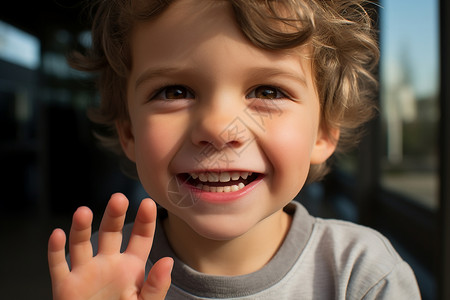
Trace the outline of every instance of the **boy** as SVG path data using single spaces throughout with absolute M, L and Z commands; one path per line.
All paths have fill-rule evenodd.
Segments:
M 84 70 L 100 72 L 101 107 L 93 119 L 110 127 L 112 134 L 104 141 L 119 150 L 136 166 L 137 174 L 145 189 L 162 208 L 156 222 L 156 207 L 149 198 L 142 201 L 134 225 L 122 227 L 128 202 L 122 194 L 113 195 L 106 209 L 98 235 L 92 239 L 97 255 L 93 257 L 91 230 L 92 213 L 84 207 L 75 211 L 69 242 L 72 269 L 65 263 L 65 236 L 61 230 L 54 230 L 49 242 L 49 262 L 54 299 L 164 299 L 209 299 L 213 298 L 260 299 L 420 299 L 417 284 L 410 268 L 398 255 L 386 239 L 372 230 L 344 222 L 312 218 L 299 203 L 290 202 L 308 180 L 317 180 L 326 173 L 326 161 L 336 149 L 348 145 L 356 128 L 371 116 L 372 108 L 367 93 L 372 77 L 368 68 L 376 63 L 378 53 L 370 26 L 370 20 L 358 1 L 287 0 L 283 1 L 205 0 L 145 1 L 105 0 L 99 2 L 93 28 L 93 48 L 87 56 L 74 58 L 75 65 Z

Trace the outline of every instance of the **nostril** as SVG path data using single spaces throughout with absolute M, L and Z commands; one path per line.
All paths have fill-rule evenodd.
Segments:
M 218 140 L 216 141 L 201 141 L 200 144 L 203 148 L 203 149 L 207 149 L 211 151 L 219 151 L 223 150 L 226 146 L 226 143 L 223 141 Z
M 224 148 L 226 147 L 235 148 L 239 147 L 241 144 L 241 142 L 234 140 L 232 141 L 227 142 L 224 146 Z
M 191 137 L 192 141 L 195 145 L 204 147 L 208 144 L 212 145 L 217 151 L 223 150 L 225 148 L 235 148 L 240 147 L 248 141 L 252 140 L 253 136 L 251 131 L 248 127 L 246 122 L 240 117 L 236 116 L 235 111 L 227 107 L 219 111 L 219 108 L 211 110 L 203 110 L 191 127 Z

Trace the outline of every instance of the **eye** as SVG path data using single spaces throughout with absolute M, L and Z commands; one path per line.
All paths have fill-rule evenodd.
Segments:
M 287 97 L 279 88 L 271 86 L 259 86 L 255 88 L 247 95 L 247 98 L 254 98 L 268 100 L 287 98 Z
M 174 85 L 172 86 L 167 86 L 160 89 L 151 97 L 151 100 L 169 100 L 186 99 L 190 99 L 194 98 L 194 96 L 192 92 L 186 87 L 181 85 Z

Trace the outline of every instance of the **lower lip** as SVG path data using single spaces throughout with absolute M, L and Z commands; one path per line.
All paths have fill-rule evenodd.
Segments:
M 201 190 L 189 185 L 185 185 L 192 193 L 198 200 L 210 203 L 226 203 L 235 201 L 243 197 L 248 194 L 261 182 L 264 177 L 261 173 L 255 180 L 241 189 L 237 191 L 231 192 L 209 192 Z

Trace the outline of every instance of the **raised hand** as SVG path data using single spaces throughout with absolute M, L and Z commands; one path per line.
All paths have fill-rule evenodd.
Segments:
M 99 234 L 98 254 L 93 256 L 91 240 L 92 211 L 86 207 L 80 207 L 74 214 L 69 239 L 69 248 L 71 264 L 70 270 L 65 258 L 65 246 L 66 240 L 65 233 L 60 229 L 55 229 L 49 238 L 48 253 L 48 259 L 54 300 L 116 299 L 125 300 L 149 300 L 164 299 L 171 282 L 170 275 L 173 264 L 172 258 L 164 258 L 158 261 L 152 268 L 145 283 L 145 265 L 152 246 L 156 217 L 156 205 L 151 199 L 144 199 L 140 205 L 126 251 L 121 254 L 122 233 L 128 202 L 127 198 L 121 194 L 113 194 L 107 206 L 100 225 Z

